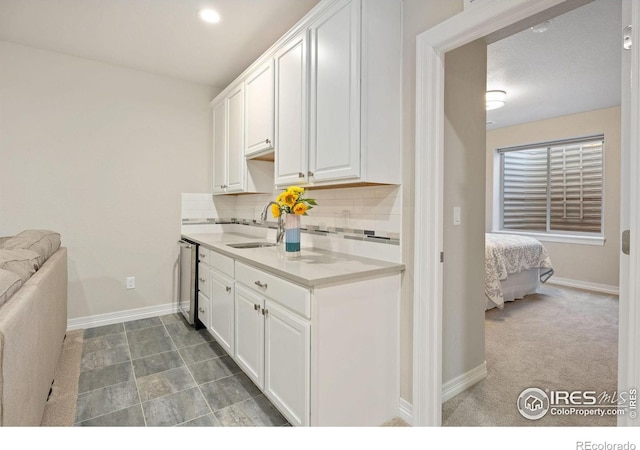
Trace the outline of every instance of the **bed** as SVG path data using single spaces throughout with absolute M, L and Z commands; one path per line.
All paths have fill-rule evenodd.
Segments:
M 544 283 L 552 276 L 554 272 L 547 250 L 539 240 L 530 237 L 518 235 L 491 233 L 485 233 L 485 282 L 486 310 L 497 307 L 502 309 L 505 302 L 523 298 L 524 296 L 538 292 L 540 283 Z

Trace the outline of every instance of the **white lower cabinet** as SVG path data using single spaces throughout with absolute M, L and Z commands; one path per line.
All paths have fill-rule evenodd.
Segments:
M 208 321 L 207 329 L 280 412 L 293 426 L 378 426 L 398 415 L 399 403 L 399 333 L 400 273 L 358 279 L 340 284 L 330 284 L 309 288 L 293 283 L 274 274 L 233 259 L 211 250 L 208 289 L 198 295 Z
M 275 302 L 267 301 L 265 309 L 265 380 L 264 393 L 287 418 L 292 425 L 297 426 L 309 425 L 310 401 L 310 323 L 296 315 L 279 306 Z
M 310 323 L 264 296 L 259 292 L 242 284 L 238 284 L 236 292 L 236 308 L 235 335 L 236 349 L 235 358 L 237 363 L 288 420 L 293 426 L 309 425 L 309 406 L 310 399 L 309 384 L 310 362 Z
M 264 321 L 262 313 L 264 306 L 264 300 L 258 295 L 241 285 L 237 285 L 235 300 L 235 361 L 260 389 L 264 389 Z
M 197 317 L 208 330 L 210 324 L 210 299 L 203 294 L 202 292 L 198 292 L 198 313 Z
M 210 302 L 210 322 L 208 327 L 211 333 L 229 355 L 234 355 L 234 296 L 234 280 L 212 268 L 210 275 L 210 289 L 211 293 Z

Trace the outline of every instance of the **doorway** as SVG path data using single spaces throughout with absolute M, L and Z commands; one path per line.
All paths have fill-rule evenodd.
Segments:
M 416 192 L 429 193 L 421 209 L 416 212 L 416 245 L 423 251 L 416 253 L 415 272 L 427 275 L 415 281 L 414 310 L 414 396 L 413 414 L 414 425 L 441 425 L 442 347 L 442 268 L 441 264 L 443 209 L 443 145 L 444 53 L 502 29 L 522 28 L 540 22 L 542 17 L 553 17 L 576 7 L 576 2 L 546 1 L 525 2 L 519 1 L 508 4 L 478 4 L 473 11 L 466 11 L 418 36 L 418 57 L 416 159 Z M 629 301 L 639 290 L 635 283 L 627 283 L 624 273 L 621 277 L 621 317 L 629 319 L 620 323 L 620 366 L 619 387 L 634 386 L 637 375 L 637 364 L 632 351 L 638 347 L 638 336 L 630 336 L 628 331 L 638 322 L 638 311 L 632 308 Z M 629 127 L 629 143 L 637 142 L 638 127 Z M 638 105 L 638 88 L 632 86 L 631 105 Z M 631 182 L 629 198 L 637 198 L 639 187 Z M 635 273 L 638 262 L 633 256 L 629 261 L 629 273 Z M 638 171 L 638 157 L 631 155 L 631 171 Z M 638 55 L 633 51 L 632 67 L 637 67 Z M 636 21 L 640 15 L 638 9 L 634 4 L 633 17 Z M 628 203 L 633 218 L 635 205 L 632 201 Z M 632 234 L 637 225 L 633 221 L 630 225 Z M 631 255 L 634 255 L 636 243 L 632 243 Z M 631 108 L 628 114 L 637 114 L 637 110 Z M 638 123 L 632 116 L 630 123 Z M 624 424 L 624 417 L 618 424 Z

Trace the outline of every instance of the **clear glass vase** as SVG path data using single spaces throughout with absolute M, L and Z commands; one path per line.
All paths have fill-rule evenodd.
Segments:
M 296 258 L 300 256 L 300 246 L 301 224 L 300 215 L 290 213 L 285 215 L 285 256 L 291 258 Z

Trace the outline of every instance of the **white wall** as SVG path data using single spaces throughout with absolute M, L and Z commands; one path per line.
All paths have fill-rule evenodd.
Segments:
M 11 235 L 28 228 L 43 228 L 59 231 L 69 251 L 69 319 L 166 304 L 174 300 L 174 265 L 178 254 L 176 242 L 180 235 L 181 192 L 208 192 L 210 175 L 211 159 L 209 102 L 216 92 L 210 87 L 0 41 L 0 157 L 2 172 L 0 179 L 0 235 Z M 125 290 L 126 276 L 136 276 L 137 289 Z
M 484 266 L 485 258 L 484 242 L 485 186 L 484 156 L 485 124 L 484 93 L 486 89 L 486 45 L 483 40 L 478 40 L 445 54 L 445 96 L 443 209 L 444 213 L 443 236 L 444 243 L 443 288 L 443 384 L 483 364 L 485 352 L 484 344 L 485 324 Z M 461 208 L 461 224 L 453 225 L 453 207 Z
M 421 249 L 414 249 L 414 219 L 415 203 L 421 200 L 414 195 L 415 185 L 415 152 L 416 42 L 416 36 L 463 10 L 463 0 L 403 0 L 403 137 L 402 234 L 403 238 L 401 242 L 403 262 L 407 265 L 403 276 L 401 304 L 401 362 L 400 367 L 401 389 L 401 397 L 410 402 L 412 401 L 413 315 L 413 293 L 414 276 L 420 276 L 413 271 L 414 252 Z
M 487 131 L 486 163 L 487 167 L 487 193 L 493 193 L 493 155 L 498 148 L 605 133 L 604 176 L 605 192 L 603 213 L 605 241 L 603 246 L 582 245 L 542 241 L 548 251 L 555 271 L 554 277 L 607 286 L 615 289 L 619 284 L 620 212 L 620 171 L 621 125 L 620 106 L 597 110 Z M 493 197 L 488 194 L 486 206 L 486 228 L 489 232 L 492 227 Z

